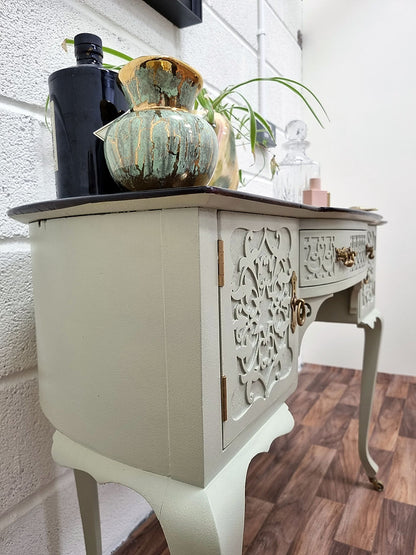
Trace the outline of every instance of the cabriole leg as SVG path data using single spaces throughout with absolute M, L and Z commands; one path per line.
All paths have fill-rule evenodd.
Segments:
M 171 555 L 241 555 L 244 523 L 246 474 L 249 463 L 256 454 L 269 450 L 271 442 L 277 437 L 290 432 L 294 424 L 293 417 L 284 403 L 204 488 L 191 485 L 160 475 L 138 469 L 108 458 L 85 447 L 56 431 L 53 438 L 52 455 L 57 464 L 80 470 L 75 470 L 81 512 L 83 522 L 88 555 L 101 555 L 97 490 L 95 480 L 99 483 L 111 482 L 123 484 L 145 497 L 152 507 L 162 526 L 168 543 Z
M 102 555 L 102 551 L 98 495 L 97 484 L 94 478 L 89 474 L 81 470 L 74 469 L 74 474 L 83 529 L 85 546 L 87 555 Z
M 365 471 L 376 490 L 383 491 L 383 484 L 375 477 L 379 467 L 372 458 L 369 452 L 368 445 L 368 435 L 374 391 L 375 387 L 377 370 L 377 364 L 381 337 L 382 325 L 382 321 L 380 317 L 376 317 L 373 325 L 363 324 L 359 326 L 364 328 L 365 335 L 364 350 L 363 367 L 361 383 L 361 392 L 359 412 L 359 436 L 358 441 L 360 458 Z

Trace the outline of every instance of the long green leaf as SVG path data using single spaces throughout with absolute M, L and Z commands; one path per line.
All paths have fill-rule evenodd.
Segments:
M 255 118 L 263 127 L 267 132 L 273 141 L 275 141 L 275 137 L 273 133 L 273 131 L 270 126 L 266 119 L 263 118 L 258 112 L 254 111 Z M 243 111 L 247 112 L 248 111 L 246 107 L 242 106 L 234 106 L 234 109 Z
M 133 58 L 121 52 L 111 48 L 103 46 L 102 48 L 104 53 L 105 52 L 126 61 L 130 61 L 134 59 Z M 65 38 L 62 44 L 62 46 L 66 51 L 66 45 L 69 44 L 74 45 L 74 41 L 73 39 Z
M 257 134 L 256 123 L 256 119 L 254 113 L 254 111 L 251 106 L 247 99 L 240 93 L 236 92 L 237 95 L 240 96 L 247 106 L 249 118 L 249 129 L 250 145 L 253 155 L 255 155 L 256 136 Z
M 214 121 L 214 111 L 211 98 L 207 95 L 207 91 L 203 88 L 198 95 L 197 100 L 201 107 L 207 111 L 207 119 L 211 125 Z
M 317 121 L 322 128 L 324 127 L 322 123 L 310 104 L 302 94 L 301 92 L 300 92 L 294 87 L 285 82 L 281 82 L 281 84 L 285 86 L 291 90 L 297 95 L 301 98 Z
M 316 95 L 307 87 L 301 83 L 291 79 L 280 77 L 267 77 L 261 78 L 259 77 L 250 79 L 233 86 L 227 87 L 217 98 L 213 100 L 213 105 L 215 110 L 216 105 L 221 103 L 227 96 L 235 92 L 239 88 L 246 85 L 260 81 L 271 82 L 277 82 L 287 87 L 300 97 L 311 112 L 321 127 L 323 127 L 322 123 L 314 110 L 303 94 L 294 87 L 288 84 L 290 83 L 295 84 L 302 88 L 310 94 L 318 104 L 327 118 L 329 119 L 327 114 L 322 104 Z
M 323 112 L 329 121 L 329 117 L 324 107 L 319 99 L 315 94 L 313 91 L 303 84 L 294 80 L 282 77 L 277 77 L 275 78 L 270 78 L 276 81 L 282 82 L 284 81 L 296 84 L 306 90 L 315 100 L 319 105 Z
M 48 120 L 48 110 L 50 102 L 50 95 L 48 94 L 45 105 L 44 114 L 44 118 L 45 124 L 47 128 L 50 132 L 52 131 Z

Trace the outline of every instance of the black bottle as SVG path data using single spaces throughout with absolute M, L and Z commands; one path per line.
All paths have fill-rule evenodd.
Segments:
M 49 88 L 55 164 L 56 189 L 58 198 L 100 194 L 109 194 L 124 191 L 122 187 L 114 182 L 106 166 L 103 149 L 103 142 L 92 133 L 128 109 L 125 98 L 117 83 L 117 72 L 101 68 L 103 56 L 101 39 L 93 34 L 83 33 L 75 36 L 74 43 L 77 65 L 54 72 L 49 76 Z

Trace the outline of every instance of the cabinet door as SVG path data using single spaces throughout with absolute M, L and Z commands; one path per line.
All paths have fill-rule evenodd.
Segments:
M 224 284 L 220 289 L 222 369 L 223 389 L 223 405 L 226 401 L 226 412 L 223 407 L 223 447 L 228 446 L 248 425 L 260 426 L 272 410 L 276 409 L 296 387 L 297 380 L 298 341 L 296 332 L 291 332 L 292 273 L 297 270 L 298 258 L 298 224 L 289 219 L 260 215 L 219 212 L 219 235 L 224 251 Z

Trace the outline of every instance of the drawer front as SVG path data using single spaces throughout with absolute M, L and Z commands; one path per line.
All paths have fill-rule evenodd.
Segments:
M 304 230 L 300 231 L 300 278 L 299 283 L 301 287 L 316 286 L 334 283 L 352 277 L 356 274 L 365 271 L 368 262 L 366 253 L 367 235 L 367 230 Z M 352 266 L 348 266 L 341 260 L 337 260 L 337 249 L 348 249 L 355 252 L 355 258 Z

